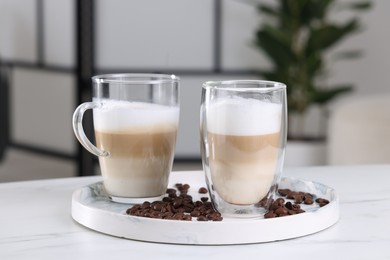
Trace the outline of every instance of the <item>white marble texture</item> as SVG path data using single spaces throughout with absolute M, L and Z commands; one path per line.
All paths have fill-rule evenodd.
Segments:
M 389 221 L 390 217 L 390 165 L 319 167 L 285 169 L 284 175 L 309 180 L 317 181 L 334 188 L 337 192 L 340 200 L 340 219 L 337 224 L 321 232 L 300 238 L 269 243 L 231 246 L 196 246 L 149 243 L 117 238 L 92 231 L 73 221 L 71 215 L 71 199 L 73 191 L 81 187 L 100 180 L 100 177 L 91 177 L 8 183 L 0 184 L 0 259 L 139 259 L 143 258 L 162 259 L 197 259 L 201 258 L 224 259 L 265 259 L 269 258 L 310 259 L 389 259 L 390 231 Z
M 317 203 L 310 205 L 301 204 L 301 208 L 307 213 L 281 218 L 265 219 L 261 216 L 248 218 L 231 218 L 224 216 L 223 222 L 178 221 L 136 217 L 125 214 L 126 210 L 131 206 L 127 204 L 115 203 L 110 200 L 101 182 L 91 184 L 75 191 L 72 197 L 72 217 L 79 223 L 87 227 L 100 232 L 118 237 L 150 242 L 158 242 L 176 244 L 209 245 L 233 245 L 277 241 L 299 237 L 319 232 L 337 223 L 339 216 L 339 202 L 336 192 L 331 188 L 316 182 L 300 180 L 296 178 L 283 178 L 280 183 L 280 188 L 306 192 L 313 194 L 314 198 L 325 198 L 331 202 L 325 207 L 319 207 Z M 191 187 L 188 194 L 192 196 L 195 201 L 200 200 L 201 195 L 197 192 L 200 187 L 206 186 L 204 175 L 202 171 L 189 171 L 185 172 L 175 172 L 171 174 L 169 187 L 173 187 L 177 183 L 189 183 Z

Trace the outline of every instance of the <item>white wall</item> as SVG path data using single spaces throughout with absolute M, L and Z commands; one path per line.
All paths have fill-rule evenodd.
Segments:
M 96 61 L 98 69 L 152 70 L 168 70 L 172 72 L 190 70 L 205 71 L 194 76 L 178 74 L 182 77 L 181 103 L 182 109 L 177 150 L 177 158 L 191 158 L 199 156 L 199 136 L 198 131 L 201 82 L 212 79 L 233 79 L 256 76 L 241 76 L 212 74 L 213 60 L 213 32 L 214 6 L 212 0 L 147 0 L 143 1 L 129 0 L 97 0 L 96 5 Z M 365 28 L 363 32 L 348 39 L 337 47 L 338 50 L 356 48 L 364 51 L 364 56 L 357 60 L 333 63 L 331 67 L 332 71 L 327 80 L 330 83 L 353 83 L 355 87 L 354 95 L 365 95 L 375 93 L 390 93 L 388 75 L 390 71 L 390 32 L 387 27 L 390 23 L 390 17 L 387 13 L 390 8 L 390 0 L 374 0 L 372 10 L 362 15 L 362 21 Z M 36 94 L 44 100 L 58 100 L 61 94 L 61 101 L 52 112 L 61 117 L 58 121 L 70 123 L 70 111 L 77 104 L 73 104 L 74 80 L 66 76 L 58 78 L 33 70 L 21 70 L 14 73 L 15 78 L 12 93 L 13 110 L 12 115 L 13 139 L 27 143 L 73 152 L 74 147 L 68 144 L 76 141 L 71 132 L 65 125 L 53 131 L 44 131 L 38 134 L 25 131 L 26 126 L 25 122 L 31 122 L 32 116 L 46 110 L 47 102 L 24 102 L 33 84 L 38 86 Z M 254 70 L 269 66 L 265 56 L 252 48 L 253 34 L 261 20 L 250 1 L 234 0 L 222 0 L 222 32 L 221 66 L 222 70 Z M 0 0 L 0 56 L 7 59 L 35 62 L 37 58 L 35 0 Z M 44 55 L 46 64 L 70 67 L 74 66 L 75 42 L 74 0 L 51 1 L 45 0 Z M 38 116 L 33 118 L 37 131 L 47 125 L 46 116 Z M 342 14 L 334 19 L 344 18 Z
M 34 12 L 35 8 L 35 1 L 17 0 L 0 0 L 0 57 L 7 59 L 19 60 L 23 61 L 36 62 L 37 58 L 36 47 L 36 37 L 37 33 L 36 22 L 36 17 Z
M 75 81 L 73 76 L 60 73 L 49 73 L 41 70 L 19 69 L 12 70 L 12 75 L 13 79 L 11 91 L 11 110 L 12 114 L 11 121 L 11 136 L 12 140 L 18 143 L 24 143 L 42 148 L 50 149 L 70 154 L 75 153 L 76 149 L 72 127 L 72 114 L 75 106 L 74 101 L 76 96 L 74 87 Z

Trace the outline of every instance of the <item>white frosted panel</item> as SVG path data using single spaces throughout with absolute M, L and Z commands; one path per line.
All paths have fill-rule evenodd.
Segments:
M 109 1 L 101 0 L 96 2 L 97 11 L 96 18 L 96 60 L 98 68 L 113 68 L 160 69 L 176 68 L 185 69 L 211 69 L 213 60 L 213 1 L 207 0 L 145 0 L 141 1 L 131 0 L 119 0 Z
M 338 84 L 351 83 L 354 87 L 354 95 L 362 96 L 375 93 L 390 93 L 390 86 L 388 78 L 390 67 L 390 53 L 389 49 L 390 43 L 390 35 L 388 27 L 390 20 L 389 12 L 390 8 L 390 1 L 384 0 L 378 0 L 372 2 L 372 7 L 369 11 L 359 14 L 360 23 L 362 24 L 363 30 L 355 34 L 349 36 L 332 50 L 328 56 L 329 60 L 328 64 L 330 73 L 326 79 L 330 86 Z M 340 51 L 350 51 L 353 50 L 358 50 L 362 51 L 362 55 L 359 59 L 346 60 L 345 61 L 332 59 L 332 55 Z M 350 12 L 345 12 L 334 16 L 333 18 L 345 22 L 346 18 L 351 18 Z
M 256 79 L 256 76 L 226 76 L 215 74 L 216 75 L 193 76 L 181 76 L 180 103 L 180 120 L 178 134 L 178 139 L 176 149 L 176 158 L 200 158 L 200 136 L 199 132 L 200 116 L 200 109 L 202 86 L 203 82 L 213 80 L 223 80 L 246 79 Z
M 36 1 L 32 0 L 0 0 L 0 57 L 9 60 L 14 60 L 31 62 L 35 62 L 37 57 L 36 32 L 37 31 L 36 24 Z
M 75 139 L 72 129 L 72 114 L 75 107 L 74 100 L 75 95 L 74 90 L 74 85 L 75 81 L 72 76 L 50 72 L 45 72 L 38 70 L 14 69 L 11 91 L 11 130 L 12 128 L 11 138 L 14 142 L 32 145 L 42 148 L 48 148 L 71 153 L 75 152 Z
M 178 136 L 176 148 L 176 158 L 200 158 L 199 116 L 199 112 L 201 92 L 201 85 L 204 79 L 203 77 L 185 77 L 181 76 L 180 103 L 180 119 L 179 123 Z
M 49 0 L 44 0 L 44 45 L 45 49 L 44 54 L 45 63 L 49 65 L 55 65 L 71 67 L 75 65 L 75 16 L 76 18 L 75 10 L 75 1 L 69 0 L 59 0 L 55 1 Z
M 269 67 L 269 63 L 264 54 L 255 49 L 253 42 L 254 42 L 256 29 L 259 28 L 261 20 L 260 15 L 257 11 L 253 1 L 224 0 L 226 1 L 222 1 L 222 38 L 221 42 L 222 48 L 222 69 L 257 69 Z

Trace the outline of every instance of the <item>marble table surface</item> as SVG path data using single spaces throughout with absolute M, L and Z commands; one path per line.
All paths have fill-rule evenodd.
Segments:
M 78 224 L 71 217 L 71 200 L 73 191 L 91 183 L 102 180 L 100 176 L 6 183 L 0 184 L 0 259 L 142 259 L 199 259 L 203 258 L 222 259 L 356 259 L 390 259 L 390 165 L 367 165 L 363 166 L 340 166 L 293 168 L 285 169 L 284 175 L 322 183 L 335 189 L 340 199 L 340 219 L 335 225 L 323 231 L 311 235 L 288 240 L 258 244 L 217 246 L 197 246 L 150 243 L 117 238 L 96 232 Z

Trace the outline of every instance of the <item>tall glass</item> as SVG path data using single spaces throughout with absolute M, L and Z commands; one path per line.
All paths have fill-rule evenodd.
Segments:
M 234 217 L 256 217 L 264 213 L 274 196 L 281 177 L 285 152 L 287 125 L 286 87 L 283 83 L 255 80 L 238 80 L 234 81 L 212 81 L 203 83 L 200 126 L 201 140 L 201 147 L 203 167 L 206 175 L 206 180 L 213 204 L 222 215 Z
M 75 111 L 73 117 L 73 128 L 76 136 L 82 145 L 91 153 L 98 156 L 103 179 L 104 186 L 107 192 L 114 201 L 134 203 L 159 198 L 166 192 L 169 176 L 172 168 L 179 118 L 179 78 L 173 75 L 149 74 L 111 74 L 92 77 L 93 87 L 93 101 L 81 104 Z M 96 146 L 91 143 L 85 135 L 82 126 L 83 113 L 88 109 L 93 109 L 93 116 Z

